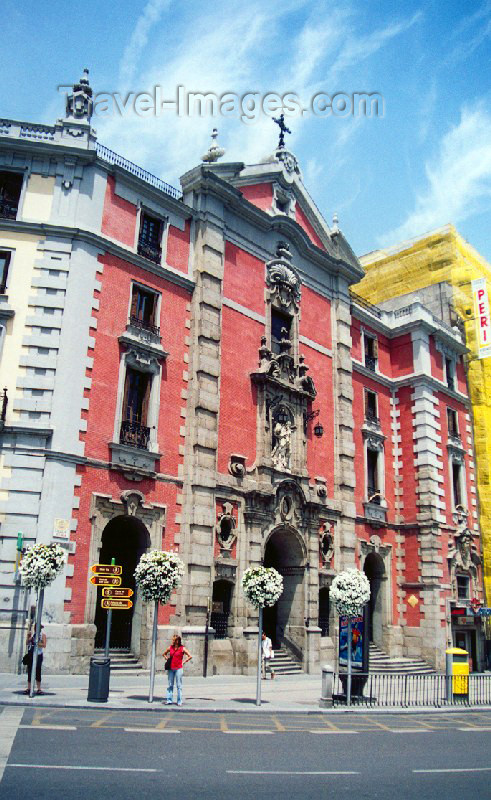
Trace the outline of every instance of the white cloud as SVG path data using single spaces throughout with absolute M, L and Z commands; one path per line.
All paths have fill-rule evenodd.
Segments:
M 379 238 L 379 245 L 386 245 L 415 236 L 450 222 L 457 223 L 466 219 L 473 214 L 491 206 L 491 114 L 482 104 L 474 109 L 463 107 L 460 122 L 444 135 L 440 144 L 438 157 L 426 164 L 427 185 L 416 198 L 414 209 L 399 227 Z
M 184 7 L 167 0 L 150 0 L 139 18 L 123 55 L 120 68 L 121 91 L 132 88 L 151 90 L 154 85 L 162 86 L 165 99 L 175 98 L 178 85 L 189 91 L 213 92 L 219 95 L 225 92 L 294 92 L 307 101 L 319 90 L 334 90 L 334 78 L 348 80 L 353 66 L 367 59 L 418 20 L 418 15 L 396 23 L 390 21 L 372 34 L 356 33 L 356 17 L 349 7 L 313 3 L 309 0 L 251 0 L 247 6 L 232 7 L 224 0 L 217 0 L 212 8 L 191 2 Z M 100 141 L 175 184 L 179 175 L 199 162 L 208 145 L 211 128 L 218 127 L 220 144 L 227 149 L 225 159 L 255 163 L 274 149 L 277 133 L 270 119 L 263 116 L 252 124 L 221 117 L 178 116 L 171 110 L 157 116 L 139 117 L 133 113 L 94 120 Z M 329 142 L 339 151 L 353 146 L 353 134 L 358 128 L 354 120 L 339 120 L 339 125 L 324 134 L 323 147 L 332 152 Z M 316 124 L 310 115 L 291 118 L 292 135 L 288 142 L 293 150 L 306 126 Z
M 147 43 L 151 29 L 160 19 L 164 11 L 168 8 L 173 0 L 149 0 L 146 5 L 136 24 L 135 28 L 125 49 L 120 66 L 120 77 L 124 84 L 129 82 L 133 79 L 141 54 Z

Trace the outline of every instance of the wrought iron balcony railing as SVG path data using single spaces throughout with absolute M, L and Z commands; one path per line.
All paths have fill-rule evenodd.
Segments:
M 373 504 L 380 505 L 382 497 L 380 492 L 377 488 L 372 486 L 367 486 L 367 498 L 369 502 Z
M 374 372 L 376 371 L 377 359 L 377 358 L 373 356 L 369 356 L 365 355 L 364 364 L 366 368 Z
M 120 438 L 120 444 L 123 444 L 136 447 L 140 449 L 148 449 L 148 446 L 150 434 L 150 428 L 133 421 L 126 420 L 121 423 Z
M 138 254 L 151 261 L 155 263 L 160 265 L 162 256 L 161 248 L 157 246 L 148 243 L 143 240 L 139 240 L 138 245 Z
M 149 321 L 143 320 L 134 315 L 130 315 L 130 324 L 135 327 L 153 334 L 160 339 L 160 328 Z
M 375 412 L 370 409 L 367 408 L 365 411 L 365 420 L 370 422 L 378 426 L 380 426 L 380 420 L 376 414 Z
M 0 198 L 0 218 L 9 219 L 15 220 L 17 215 L 18 208 L 18 204 L 1 197 Z

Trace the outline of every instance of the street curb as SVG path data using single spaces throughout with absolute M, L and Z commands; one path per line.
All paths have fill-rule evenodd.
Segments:
M 173 706 L 169 711 L 182 714 L 191 713 L 206 713 L 217 714 L 221 713 L 234 714 L 248 713 L 263 714 L 318 715 L 380 715 L 451 714 L 455 714 L 491 711 L 491 706 L 481 706 L 443 707 L 425 707 L 403 708 L 393 707 L 371 708 L 367 707 L 353 708 L 336 708 L 330 709 L 309 707 L 304 709 L 287 707 L 266 707 L 262 705 L 257 708 L 252 701 L 250 706 L 243 708 L 219 706 L 209 707 L 181 707 Z M 109 703 L 51 703 L 47 704 L 42 701 L 33 703 L 26 700 L 16 702 L 0 699 L 0 707 L 48 708 L 84 709 L 119 711 L 125 712 L 144 711 L 152 713 L 166 713 L 165 703 L 158 701 L 153 704 L 128 706 Z

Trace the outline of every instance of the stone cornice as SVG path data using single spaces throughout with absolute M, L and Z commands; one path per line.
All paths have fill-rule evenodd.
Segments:
M 470 401 L 469 397 L 458 392 L 451 390 L 447 385 L 433 377 L 425 374 L 418 373 L 414 373 L 398 378 L 392 378 L 368 369 L 360 363 L 352 359 L 353 371 L 358 373 L 382 385 L 396 390 L 402 387 L 419 385 L 423 383 L 428 385 L 430 389 L 444 393 L 449 397 L 461 403 L 470 408 Z
M 10 220 L 2 219 L 0 223 L 0 229 L 20 233 L 30 233 L 44 237 L 56 237 L 84 242 L 100 250 L 101 254 L 106 252 L 192 292 L 194 288 L 194 281 L 184 274 L 165 266 L 160 266 L 146 259 L 111 239 L 92 231 L 69 226 L 55 225 L 48 223 L 25 222 L 21 220 Z

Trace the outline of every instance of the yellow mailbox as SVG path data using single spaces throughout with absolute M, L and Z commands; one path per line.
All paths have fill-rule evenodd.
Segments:
M 448 678 L 451 676 L 452 695 L 467 695 L 469 690 L 469 655 L 467 651 L 460 648 L 454 647 L 446 649 L 446 673 Z M 450 680 L 446 683 L 449 687 Z

